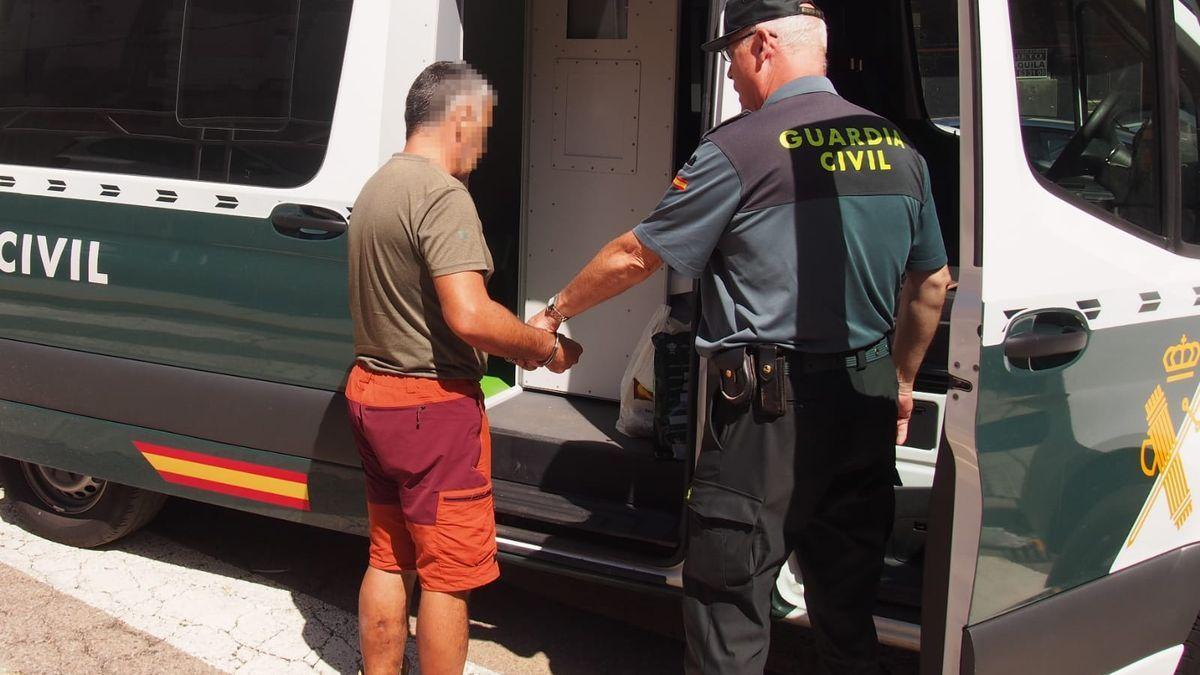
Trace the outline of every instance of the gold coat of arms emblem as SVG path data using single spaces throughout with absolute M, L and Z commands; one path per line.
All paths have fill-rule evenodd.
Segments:
M 1168 398 L 1161 383 L 1154 390 L 1145 403 L 1147 434 L 1141 445 L 1140 459 L 1142 471 L 1147 477 L 1157 477 L 1149 497 L 1126 543 L 1127 548 L 1133 545 L 1142 529 L 1156 501 L 1165 496 L 1170 517 L 1176 528 L 1181 529 L 1191 516 L 1194 509 L 1191 491 L 1180 451 L 1183 436 L 1191 425 L 1200 430 L 1200 417 L 1195 404 L 1200 402 L 1185 398 L 1180 402 L 1184 418 L 1177 431 L 1172 419 Z M 1178 343 L 1165 350 L 1162 361 L 1167 384 L 1193 379 L 1200 362 L 1200 342 L 1190 341 L 1185 334 Z

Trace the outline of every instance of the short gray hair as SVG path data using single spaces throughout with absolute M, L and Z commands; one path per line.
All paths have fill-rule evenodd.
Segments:
M 823 55 L 827 53 L 828 45 L 828 31 L 825 22 L 820 18 L 804 15 L 795 15 L 775 19 L 759 24 L 779 37 L 780 43 L 784 50 L 790 53 L 808 50 L 816 50 Z
M 409 137 L 420 127 L 441 122 L 449 112 L 469 98 L 477 98 L 494 104 L 496 100 L 496 93 L 488 80 L 465 61 L 439 61 L 428 66 L 415 80 L 409 92 L 406 103 L 405 121 Z

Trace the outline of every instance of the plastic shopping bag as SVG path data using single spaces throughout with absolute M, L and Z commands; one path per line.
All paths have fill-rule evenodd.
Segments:
M 655 404 L 654 400 L 655 378 L 655 366 L 653 336 L 663 331 L 667 327 L 670 311 L 669 306 L 663 305 L 656 310 L 646 327 L 631 356 L 621 382 L 620 399 L 620 409 L 617 427 L 618 431 L 632 437 L 652 437 L 654 433 Z

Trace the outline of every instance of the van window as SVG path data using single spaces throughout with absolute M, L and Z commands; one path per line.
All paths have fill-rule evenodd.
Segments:
M 312 179 L 324 158 L 345 48 L 352 0 L 274 0 L 254 3 L 208 0 L 5 0 L 0 3 L 0 163 L 212 181 L 260 186 L 295 187 Z M 295 45 L 270 59 L 246 58 L 257 36 L 270 32 L 277 45 Z M 186 5 L 193 20 L 188 58 L 183 58 Z M 214 58 L 211 47 L 218 32 L 223 45 L 240 45 Z M 188 86 L 180 87 L 181 68 Z
M 1181 238 L 1186 243 L 1195 245 L 1200 244 L 1200 165 L 1200 139 L 1197 132 L 1197 98 L 1200 94 L 1200 21 L 1197 16 L 1200 12 L 1194 2 L 1186 2 L 1187 12 L 1180 10 L 1178 4 L 1176 11 L 1180 87 L 1180 156 L 1182 180 L 1181 189 Z
M 185 10 L 176 116 L 183 125 L 191 127 L 280 131 L 287 126 L 292 100 L 299 0 L 256 0 L 253 4 L 240 0 L 190 0 Z
M 912 24 L 927 116 L 937 125 L 947 131 L 956 132 L 960 125 L 958 33 L 957 0 L 911 0 Z
M 1110 0 L 1084 3 L 1038 0 L 1011 0 L 1010 6 L 1021 123 L 1026 154 L 1030 165 L 1070 199 L 1106 210 L 1124 222 L 1161 237 L 1165 232 L 1159 205 L 1158 135 L 1154 128 L 1156 92 L 1150 18 L 1136 0 Z
M 628 0 L 568 0 L 568 16 L 567 39 L 628 39 Z

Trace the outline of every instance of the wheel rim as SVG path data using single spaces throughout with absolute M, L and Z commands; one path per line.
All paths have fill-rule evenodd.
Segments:
M 49 508 L 58 513 L 74 515 L 83 513 L 94 507 L 105 491 L 108 482 L 89 476 L 22 462 L 21 466 L 30 487 L 40 500 Z

